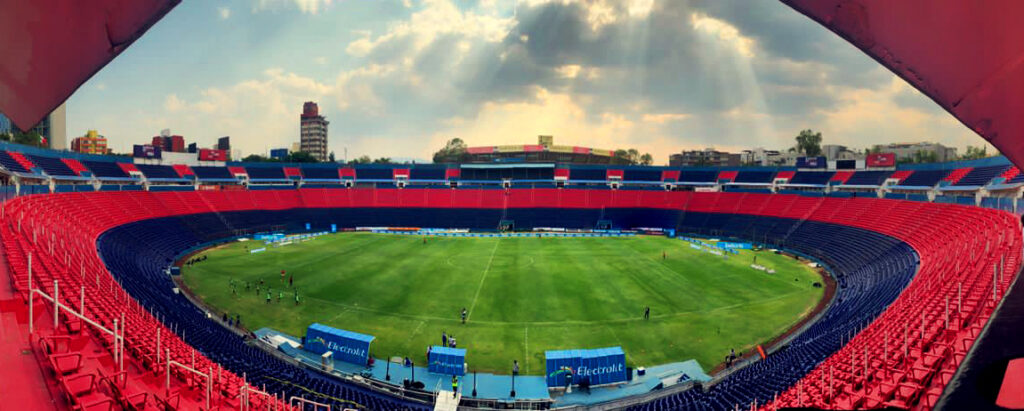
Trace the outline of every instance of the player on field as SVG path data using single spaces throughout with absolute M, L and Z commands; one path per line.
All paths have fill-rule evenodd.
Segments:
M 443 331 L 442 334 L 442 346 L 447 347 L 448 345 L 448 337 L 445 331 Z
M 650 307 L 648 306 L 646 306 L 644 312 L 644 318 L 645 320 L 649 320 L 650 316 Z
M 466 308 L 464 306 L 461 311 L 461 316 L 462 324 L 465 324 L 467 319 L 468 312 Z
M 266 295 L 266 304 L 269 304 L 271 301 L 271 291 L 272 290 L 268 289 Z

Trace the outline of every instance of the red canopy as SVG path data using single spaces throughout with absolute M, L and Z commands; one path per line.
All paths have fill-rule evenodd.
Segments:
M 74 91 L 127 47 L 181 1 L 173 0 L 0 0 L 0 102 L 0 109 L 18 128 L 29 129 L 68 98 Z
M 932 99 L 977 133 L 989 141 L 1018 166 L 1024 165 L 1024 23 L 1024 2 L 1012 0 L 948 0 L 939 2 L 924 0 L 877 1 L 857 0 L 781 0 L 786 4 L 820 23 L 865 52 Z

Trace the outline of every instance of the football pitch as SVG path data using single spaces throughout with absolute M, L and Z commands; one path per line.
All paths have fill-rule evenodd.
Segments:
M 823 281 L 813 268 L 791 258 L 768 251 L 743 250 L 727 259 L 691 248 L 686 241 L 657 236 L 593 238 L 510 238 L 426 237 L 388 234 L 340 233 L 253 254 L 248 249 L 265 247 L 261 241 L 240 241 L 203 251 L 207 260 L 183 268 L 183 281 L 205 304 L 241 318 L 247 329 L 270 327 L 295 336 L 304 336 L 306 327 L 314 322 L 375 336 L 370 355 L 378 358 L 407 357 L 424 365 L 427 345 L 440 345 L 442 332 L 456 336 L 458 347 L 467 349 L 468 370 L 509 374 L 512 361 L 517 359 L 524 374 L 544 374 L 544 350 L 623 346 L 629 366 L 648 366 L 695 359 L 709 372 L 734 347 L 738 353 L 775 338 L 808 314 L 823 296 L 823 289 L 811 284 Z M 756 254 L 757 263 L 776 270 L 773 275 L 750 267 Z M 468 322 L 462 325 L 459 313 L 463 307 L 469 310 Z M 250 285 L 262 281 L 266 284 L 259 294 Z M 273 289 L 271 303 L 266 303 L 266 285 Z M 650 320 L 642 319 L 645 305 L 651 308 Z M 288 276 L 294 278 L 294 288 L 288 286 Z M 301 303 L 294 304 L 296 290 Z

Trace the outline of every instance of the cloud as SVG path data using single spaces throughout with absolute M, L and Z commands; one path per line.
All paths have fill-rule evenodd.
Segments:
M 331 5 L 332 0 L 255 0 L 253 8 L 254 12 L 292 7 L 296 8 L 303 13 L 312 14 L 317 14 Z
M 218 13 L 218 17 L 222 20 L 227 20 L 231 15 L 231 9 L 227 7 L 218 7 L 217 11 Z
M 450 137 L 461 137 L 474 145 L 531 143 L 538 134 L 554 134 L 558 143 L 614 149 L 631 146 L 654 155 L 656 162 L 664 164 L 671 152 L 709 147 L 734 150 L 757 146 L 786 149 L 801 128 L 822 130 L 826 143 L 858 147 L 894 141 L 934 140 L 959 146 L 983 142 L 926 98 L 841 39 L 780 3 L 654 0 L 520 0 L 513 3 L 500 1 L 406 0 L 394 2 L 366 17 L 367 24 L 347 25 L 332 32 L 316 32 L 314 56 L 266 63 L 265 55 L 287 54 L 296 42 L 266 43 L 249 66 L 263 70 L 213 86 L 182 87 L 166 93 L 162 106 L 140 109 L 138 125 L 145 136 L 167 126 L 188 135 L 230 135 L 245 152 L 260 152 L 266 147 L 284 146 L 298 139 L 297 117 L 303 101 L 317 101 L 330 122 L 330 148 L 340 154 L 347 147 L 352 155 L 427 158 Z M 286 9 L 333 18 L 361 7 L 335 7 L 327 0 L 257 0 L 253 11 Z M 281 32 L 302 31 L 293 25 L 309 23 L 282 21 Z

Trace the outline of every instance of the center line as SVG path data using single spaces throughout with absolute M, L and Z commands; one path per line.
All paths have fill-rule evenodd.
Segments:
M 473 313 L 475 306 L 483 285 L 492 263 L 497 250 L 500 239 L 495 241 L 496 242 L 482 276 L 477 290 L 468 313 L 467 314 L 467 323 Z

